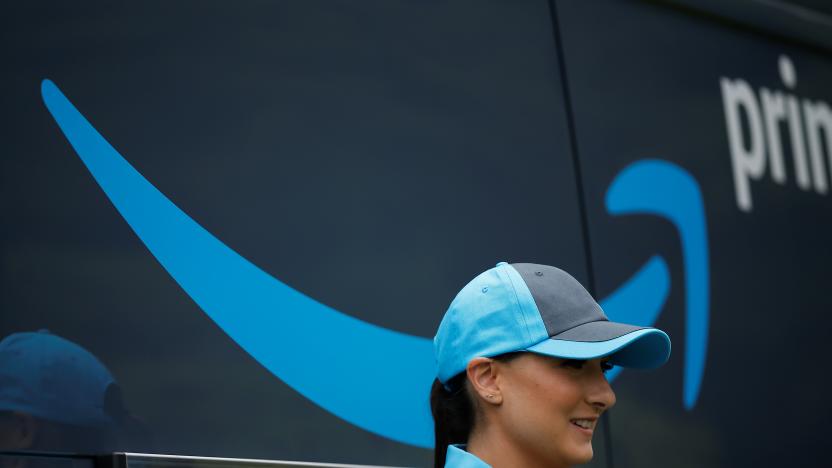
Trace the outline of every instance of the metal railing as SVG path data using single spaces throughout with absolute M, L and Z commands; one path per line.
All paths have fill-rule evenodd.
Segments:
M 180 468 L 308 468 L 312 467 L 325 468 L 394 468 L 381 466 L 272 460 L 210 457 L 120 452 L 105 454 L 83 454 L 52 452 L 20 451 L 0 451 L 0 460 L 21 459 L 24 467 L 39 468 Z

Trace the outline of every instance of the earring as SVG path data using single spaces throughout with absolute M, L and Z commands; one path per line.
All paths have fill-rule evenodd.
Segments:
M 488 393 L 487 398 L 493 398 L 494 396 L 493 394 L 489 394 Z

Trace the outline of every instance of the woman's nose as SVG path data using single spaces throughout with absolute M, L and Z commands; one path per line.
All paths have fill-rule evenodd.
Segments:
M 609 383 L 603 373 L 598 373 L 590 382 L 587 394 L 589 404 L 601 410 L 607 410 L 616 404 L 616 396 Z

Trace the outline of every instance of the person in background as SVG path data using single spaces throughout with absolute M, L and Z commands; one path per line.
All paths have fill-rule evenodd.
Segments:
M 442 320 L 434 340 L 437 371 L 430 398 L 435 425 L 435 468 L 550 468 L 567 467 L 589 462 L 593 458 L 592 438 L 601 415 L 615 404 L 616 398 L 604 375 L 613 365 L 641 368 L 656 368 L 668 360 L 670 352 L 670 339 L 662 330 L 610 322 L 601 308 L 580 283 L 567 273 L 555 267 L 525 263 L 509 264 L 503 262 L 476 277 L 458 293 Z
M 14 333 L 0 341 L 0 451 L 63 452 L 86 454 L 105 453 L 122 449 L 126 442 L 126 435 L 146 439 L 146 434 L 142 424 L 128 413 L 123 403 L 121 391 L 109 370 L 91 353 L 77 344 L 46 331 Z M 23 465 L 30 465 L 24 457 L 5 457 L 4 468 L 18 468 Z

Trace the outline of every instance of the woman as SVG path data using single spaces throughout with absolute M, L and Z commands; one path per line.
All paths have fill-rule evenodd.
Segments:
M 601 414 L 615 404 L 615 396 L 603 374 L 613 366 L 655 368 L 666 362 L 670 353 L 670 339 L 659 329 L 633 326 L 609 321 L 600 307 L 583 287 L 565 271 L 549 266 L 530 264 L 508 264 L 503 262 L 478 276 L 462 289 L 451 304 L 439 327 L 434 343 L 438 372 L 431 393 L 431 405 L 435 423 L 435 468 L 481 468 L 566 467 L 588 462 L 593 456 L 591 437 Z

